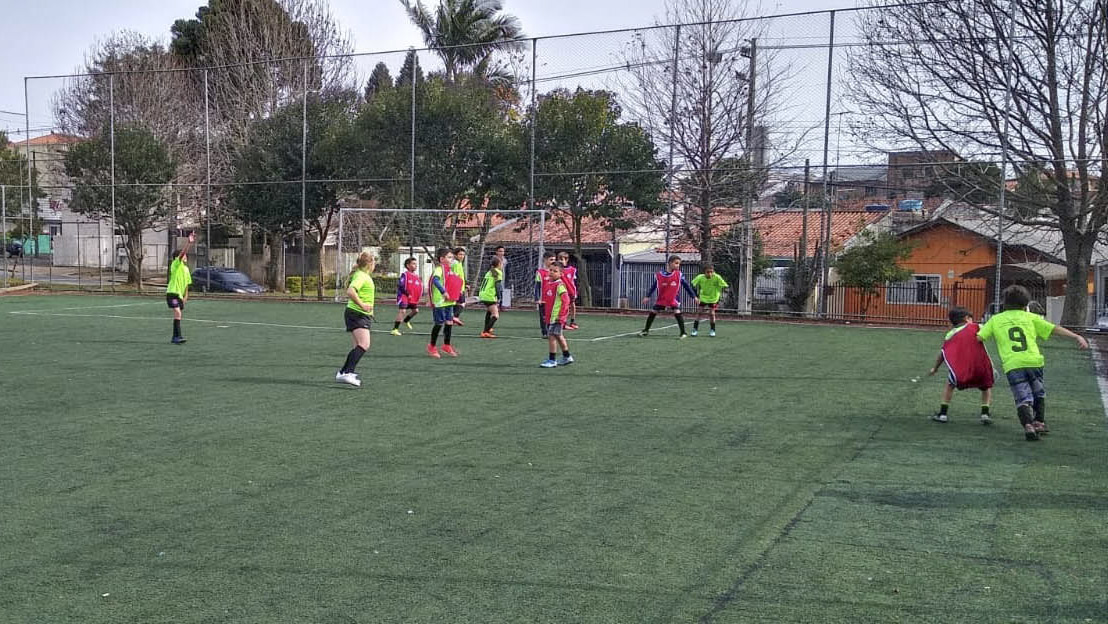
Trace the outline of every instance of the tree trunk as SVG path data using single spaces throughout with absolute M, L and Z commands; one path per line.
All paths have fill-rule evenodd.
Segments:
M 574 254 L 578 258 L 577 271 L 577 279 L 578 293 L 583 307 L 592 307 L 591 286 L 588 279 L 587 262 L 584 257 L 582 246 L 582 228 L 583 216 L 575 212 L 572 218 L 573 236 L 573 244 Z
M 250 274 L 253 255 L 253 230 L 252 225 L 248 222 L 244 222 L 242 225 L 243 236 L 240 251 L 236 258 L 236 268 L 246 274 Z
M 1067 262 L 1067 277 L 1065 291 L 1065 298 L 1061 324 L 1070 327 L 1083 326 L 1087 324 L 1088 304 L 1088 283 L 1092 252 L 1096 238 L 1094 233 L 1086 234 L 1062 230 Z
M 280 233 L 265 232 L 266 245 L 263 253 L 266 269 L 266 286 L 275 291 L 282 292 L 286 291 L 283 267 L 284 245 L 284 239 Z
M 324 300 L 324 288 L 323 284 L 324 280 L 324 254 L 323 245 L 320 243 L 317 255 L 317 300 L 322 301 Z
M 142 292 L 142 261 L 144 256 L 142 245 L 142 230 L 135 232 L 133 231 L 127 234 L 125 246 L 128 257 L 128 283 L 136 285 L 138 290 Z

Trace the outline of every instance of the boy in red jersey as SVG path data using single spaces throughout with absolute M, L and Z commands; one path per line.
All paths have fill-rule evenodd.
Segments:
M 536 270 L 534 284 L 534 296 L 538 313 L 540 328 L 544 338 L 548 337 L 546 318 L 546 314 L 543 308 L 542 297 L 545 285 L 549 280 L 549 268 L 555 260 L 555 254 L 551 251 L 545 251 L 542 260 L 542 265 Z
M 687 335 L 683 318 L 680 309 L 679 295 L 682 287 L 689 296 L 693 297 L 695 303 L 699 305 L 699 298 L 689 283 L 683 276 L 680 271 L 681 260 L 679 256 L 672 255 L 667 259 L 667 268 L 655 274 L 655 281 L 650 290 L 642 300 L 643 304 L 647 303 L 652 295 L 657 292 L 654 306 L 647 319 L 646 324 L 639 336 L 647 337 L 658 311 L 672 310 L 679 326 L 680 332 L 679 339 L 685 339 Z
M 394 323 L 394 327 L 390 334 L 398 336 L 402 335 L 399 328 L 402 321 L 408 329 L 413 329 L 410 322 L 418 313 L 418 303 L 422 295 L 422 283 L 416 271 L 417 259 L 410 257 L 404 261 L 405 270 L 398 279 L 397 296 L 397 303 L 399 310 Z
M 441 331 L 444 345 L 441 351 L 453 357 L 458 357 L 458 353 L 451 344 L 454 306 L 461 294 L 462 286 L 461 278 L 451 270 L 454 258 L 452 252 L 448 247 L 436 250 L 436 265 L 432 272 L 427 288 L 433 309 L 433 325 L 429 342 L 426 349 L 429 356 L 437 359 L 441 357 L 436 345 Z
M 544 312 L 549 345 L 549 358 L 539 365 L 544 368 L 551 368 L 572 364 L 574 360 L 568 348 L 568 344 L 562 332 L 569 310 L 570 299 L 568 290 L 562 280 L 562 267 L 560 262 L 553 262 L 548 269 L 548 280 L 542 285 L 541 299 Z M 562 359 L 556 362 L 555 358 L 559 346 L 562 352 Z
M 568 330 L 576 330 L 578 327 L 575 321 L 576 309 L 576 301 L 578 297 L 577 280 L 577 267 L 569 265 L 569 252 L 563 251 L 558 253 L 557 259 L 563 266 L 563 281 L 569 293 L 570 299 L 568 321 L 565 327 Z
M 948 408 L 955 389 L 962 390 L 975 387 L 981 391 L 981 405 L 980 422 L 984 425 L 991 424 L 990 410 L 991 400 L 991 389 L 994 384 L 994 373 L 992 363 L 983 345 L 977 338 L 979 327 L 965 308 L 955 307 L 949 311 L 948 317 L 953 327 L 945 336 L 942 348 L 934 365 L 929 371 L 929 375 L 934 375 L 945 361 L 949 371 L 948 381 L 944 389 L 939 412 L 932 416 L 933 420 L 944 423 L 948 422 Z

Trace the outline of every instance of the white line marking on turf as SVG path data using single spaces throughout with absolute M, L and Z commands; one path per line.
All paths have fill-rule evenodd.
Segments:
M 630 336 L 641 334 L 642 329 L 638 331 L 630 332 L 607 336 L 604 336 L 590 339 L 591 342 L 595 342 Z M 650 331 L 659 331 L 672 328 L 677 326 L 677 324 L 672 324 L 662 327 L 654 328 Z
M 157 302 L 148 302 L 144 302 L 96 306 L 84 306 L 65 308 L 56 308 L 41 310 L 19 310 L 9 312 L 12 314 L 35 314 L 64 311 L 99 309 L 103 309 L 127 307 L 151 305 L 157 305 Z
M 228 327 L 232 325 L 238 325 L 295 329 L 335 331 L 344 331 L 344 328 L 337 326 L 316 326 L 281 324 L 275 323 L 215 320 L 190 317 L 183 320 L 187 323 L 195 322 L 215 324 L 219 327 Z M 36 316 L 73 317 L 106 318 L 128 320 L 138 320 L 162 322 L 170 317 L 150 317 L 98 314 L 89 314 L 25 311 L 13 311 L 9 314 L 16 314 Z M 495 339 L 538 340 L 546 342 L 548 338 L 529 336 L 499 336 Z M 408 330 L 405 335 L 429 336 L 430 332 L 412 331 Z M 466 334 L 458 333 L 453 336 L 465 338 L 479 338 L 478 334 Z M 567 338 L 567 341 L 579 341 L 583 342 L 593 340 L 586 338 Z M 389 334 L 390 330 L 378 329 L 371 332 L 381 334 Z

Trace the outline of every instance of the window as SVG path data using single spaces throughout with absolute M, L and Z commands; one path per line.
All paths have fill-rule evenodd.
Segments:
M 909 281 L 889 283 L 886 292 L 886 303 L 900 304 L 939 305 L 941 297 L 941 275 L 913 275 Z
M 49 232 L 50 236 L 57 236 L 61 235 L 62 231 L 62 225 L 49 225 Z

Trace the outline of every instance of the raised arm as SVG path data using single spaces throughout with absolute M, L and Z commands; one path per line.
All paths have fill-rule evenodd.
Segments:
M 1080 349 L 1089 349 L 1089 344 L 1085 338 L 1065 328 L 1060 325 L 1056 325 L 1052 331 L 1052 335 L 1062 336 L 1074 340 Z

